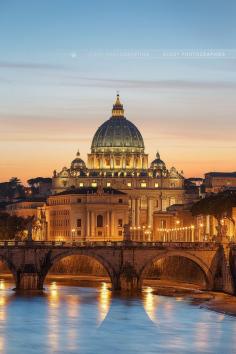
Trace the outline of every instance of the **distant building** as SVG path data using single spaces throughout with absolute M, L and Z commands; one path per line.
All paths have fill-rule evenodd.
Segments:
M 205 174 L 205 179 L 204 183 L 205 187 L 205 192 L 208 193 L 217 193 L 221 191 L 229 188 L 236 187 L 236 172 L 210 172 Z
M 148 155 L 145 151 L 144 141 L 140 132 L 136 126 L 124 116 L 124 110 L 118 94 L 112 110 L 112 116 L 101 125 L 97 130 L 92 140 L 91 151 L 88 155 L 87 166 L 81 158 L 79 152 L 69 167 L 64 167 L 60 172 L 54 171 L 52 182 L 52 193 L 56 194 L 71 188 L 95 188 L 100 185 L 104 188 L 113 188 L 121 191 L 127 194 L 129 202 L 129 213 L 130 225 L 132 229 L 147 228 L 153 231 L 153 213 L 157 211 L 165 211 L 170 206 L 174 204 L 182 204 L 199 198 L 198 191 L 186 190 L 183 175 L 172 166 L 169 170 L 165 163 L 161 158 L 158 151 L 155 159 L 149 164 L 148 159 Z
M 123 192 L 109 188 L 104 189 L 100 187 L 96 188 L 86 188 L 72 189 L 49 197 L 45 209 L 46 219 L 48 227 L 48 240 L 77 241 L 119 241 L 123 240 L 124 225 L 128 224 L 129 220 L 129 211 L 128 196 Z
M 38 214 L 38 208 L 43 208 L 45 207 L 46 199 L 27 199 L 25 200 L 24 200 L 9 204 L 6 207 L 6 212 L 11 215 L 15 215 L 19 217 L 23 217 L 25 218 L 34 216 L 36 218 Z

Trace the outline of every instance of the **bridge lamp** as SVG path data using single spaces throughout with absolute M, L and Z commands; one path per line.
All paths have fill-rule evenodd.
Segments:
M 180 223 L 180 221 L 178 220 L 176 220 L 176 225 L 179 225 Z
M 77 231 L 73 228 L 71 231 L 71 241 L 73 241 L 73 237 L 75 236 L 75 231 Z

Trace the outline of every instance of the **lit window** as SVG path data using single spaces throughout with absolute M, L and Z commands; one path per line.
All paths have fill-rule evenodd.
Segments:
M 109 183 L 108 181 L 106 185 L 108 186 L 106 187 L 108 187 L 112 186 L 111 185 L 110 181 Z
M 133 186 L 132 185 L 131 182 L 128 182 L 127 185 L 129 187 Z
M 155 188 L 158 188 L 159 187 L 159 183 L 156 182 L 155 184 Z
M 83 181 L 82 183 L 81 181 L 79 184 L 79 187 L 83 187 L 84 185 Z
M 97 183 L 96 182 L 92 182 L 91 185 L 93 187 L 97 187 Z
M 123 227 L 123 220 L 122 219 L 118 219 L 118 227 Z
M 97 215 L 97 227 L 103 227 L 103 216 L 101 215 Z
M 141 182 L 141 188 L 146 188 L 147 187 L 147 183 L 145 182 Z

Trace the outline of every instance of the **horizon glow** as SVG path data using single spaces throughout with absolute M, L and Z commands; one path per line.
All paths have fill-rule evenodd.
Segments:
M 187 177 L 201 176 L 209 171 L 236 171 L 235 119 L 236 109 L 235 99 L 236 85 L 236 51 L 235 47 L 236 29 L 235 19 L 236 3 L 231 1 L 200 0 L 196 2 L 168 0 L 122 1 L 114 4 L 107 0 L 89 1 L 58 0 L 34 2 L 29 0 L 13 1 L 2 0 L 0 4 L 0 41 L 1 45 L 0 64 L 0 182 L 17 175 L 24 183 L 29 178 L 38 176 L 51 177 L 54 169 L 60 170 L 65 166 L 69 167 L 78 149 L 86 163 L 95 130 L 110 116 L 117 89 L 119 90 L 126 117 L 136 125 L 142 134 L 150 162 L 154 159 L 157 149 L 169 168 L 173 165 Z

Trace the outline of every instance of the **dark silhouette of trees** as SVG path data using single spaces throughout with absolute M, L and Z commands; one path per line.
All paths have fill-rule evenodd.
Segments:
M 31 217 L 25 218 L 14 216 L 9 215 L 8 213 L 2 212 L 0 214 L 0 239 L 2 240 L 6 240 L 15 239 L 16 236 L 21 232 L 26 229 L 27 229 L 27 226 L 31 219 Z
M 204 215 L 210 215 L 215 217 L 218 222 L 218 230 L 220 231 L 222 227 L 222 222 L 220 221 L 224 218 L 228 219 L 235 223 L 232 217 L 232 208 L 236 206 L 236 192 L 228 190 L 227 191 L 216 193 L 218 194 L 212 194 L 204 198 L 197 202 L 192 206 L 191 211 L 193 216 Z
M 37 194 L 39 193 L 39 189 L 40 183 L 51 183 L 52 179 L 51 178 L 37 177 L 36 178 L 32 178 L 27 181 L 28 184 L 31 188 L 32 194 Z
M 25 196 L 25 189 L 20 180 L 16 177 L 13 177 L 7 182 L 0 183 L 0 196 L 7 199 L 11 200 L 15 198 L 24 198 Z

